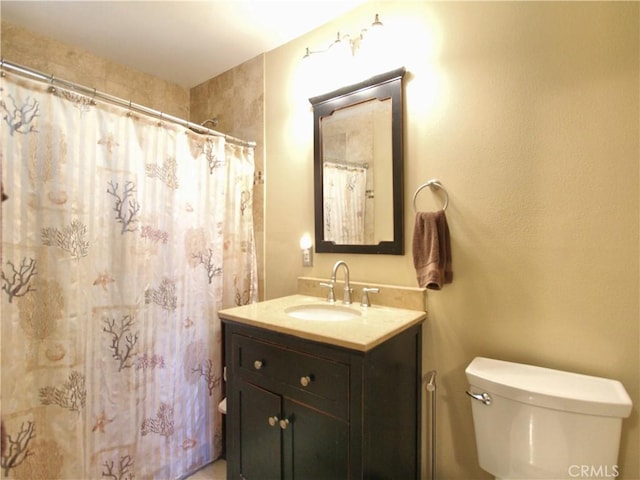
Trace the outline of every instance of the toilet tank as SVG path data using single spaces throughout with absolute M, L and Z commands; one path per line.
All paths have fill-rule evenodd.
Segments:
M 532 479 L 615 478 L 621 473 L 617 465 L 622 419 L 629 416 L 632 406 L 631 399 L 619 381 L 481 357 L 476 357 L 465 370 L 470 387 L 468 393 L 476 397 L 471 399 L 476 442 L 480 466 L 498 479 Z

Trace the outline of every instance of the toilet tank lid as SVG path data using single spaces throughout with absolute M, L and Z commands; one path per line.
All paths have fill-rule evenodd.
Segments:
M 624 418 L 629 416 L 632 406 L 631 400 L 623 385 L 619 381 L 540 367 L 480 357 L 476 357 L 465 370 L 470 385 L 487 392 L 521 402 L 554 409 L 586 414 Z

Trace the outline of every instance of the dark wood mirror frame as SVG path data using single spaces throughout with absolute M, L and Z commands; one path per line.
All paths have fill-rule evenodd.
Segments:
M 345 87 L 326 94 L 310 98 L 314 114 L 314 193 L 315 215 L 315 248 L 317 253 L 351 253 L 404 255 L 404 245 L 403 168 L 403 110 L 402 79 L 406 71 L 404 67 L 378 75 L 357 84 Z M 374 99 L 382 100 L 391 98 L 392 103 L 391 107 L 392 113 L 392 157 L 393 223 L 393 239 L 375 244 L 338 244 L 324 239 L 323 162 L 321 120 L 339 109 L 351 106 Z

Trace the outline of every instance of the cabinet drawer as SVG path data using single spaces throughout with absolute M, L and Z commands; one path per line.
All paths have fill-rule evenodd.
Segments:
M 348 419 L 349 366 L 345 364 L 297 350 L 288 349 L 281 346 L 242 335 L 234 334 L 232 338 L 233 358 L 233 367 L 241 378 L 320 409 L 344 419 Z

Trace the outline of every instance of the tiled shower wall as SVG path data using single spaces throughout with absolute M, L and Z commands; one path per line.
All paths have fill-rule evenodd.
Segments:
M 217 124 L 214 128 L 208 122 L 205 126 L 235 137 L 256 142 L 255 159 L 254 199 L 253 208 L 258 267 L 259 299 L 264 299 L 264 240 L 265 236 L 264 221 L 264 93 L 264 54 L 231 69 L 191 89 L 190 94 L 190 121 L 199 124 L 209 119 L 216 119 Z
M 263 71 L 263 54 L 193 88 L 188 89 L 89 53 L 78 47 L 65 44 L 2 20 L 1 29 L 1 55 L 3 59 L 61 79 L 71 81 L 149 108 L 198 123 L 216 116 L 218 123 L 216 127 L 206 126 L 232 136 L 256 142 L 255 158 L 257 175 L 254 185 L 254 218 L 258 264 L 259 298 L 263 300 L 264 270 L 264 184 Z
M 3 21 L 1 27 L 1 54 L 3 59 L 55 77 L 77 83 L 120 98 L 181 118 L 189 118 L 189 90 L 136 70 L 89 53 L 77 47 L 65 44 Z

